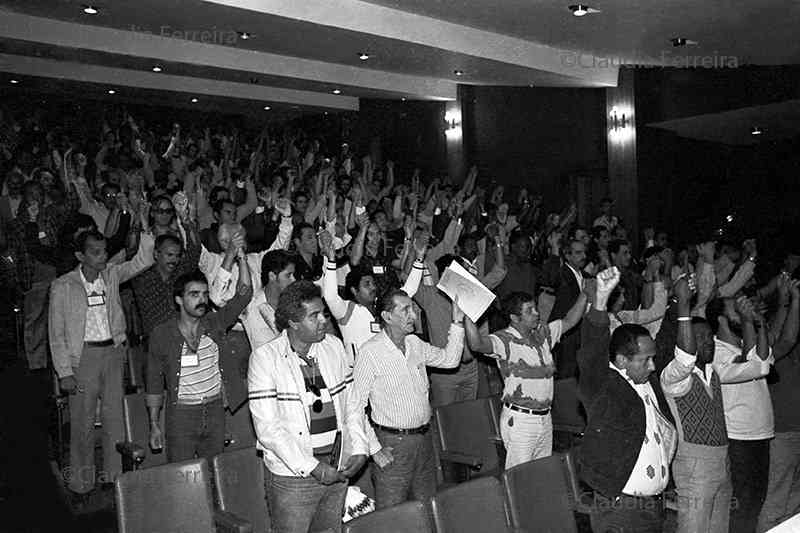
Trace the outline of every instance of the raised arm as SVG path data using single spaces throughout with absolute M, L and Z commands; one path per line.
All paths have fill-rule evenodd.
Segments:
M 330 242 L 325 250 L 326 254 L 325 260 L 323 266 L 323 297 L 332 314 L 337 320 L 341 320 L 350 315 L 355 302 L 342 300 L 338 292 L 337 269 L 335 259 L 335 250 Z M 331 238 L 327 237 L 328 241 Z
M 582 322 L 581 337 L 581 346 L 577 354 L 577 361 L 579 366 L 581 377 L 579 381 L 579 395 L 587 411 L 605 380 L 608 371 L 609 357 L 608 351 L 610 334 L 609 329 L 609 319 L 607 311 L 607 301 L 610 294 L 619 282 L 620 274 L 616 266 L 601 272 L 597 274 L 596 291 L 593 306 Z
M 665 394 L 677 397 L 682 396 L 688 392 L 691 386 L 690 378 L 696 361 L 696 343 L 692 328 L 690 299 L 691 295 L 690 279 L 683 277 L 675 284 L 675 293 L 677 297 L 677 336 L 673 359 L 669 362 L 660 374 L 662 388 Z
M 441 348 L 435 347 L 418 339 L 417 340 L 422 346 L 423 354 L 427 366 L 439 368 L 454 368 L 458 367 L 462 359 L 464 344 L 464 328 L 463 323 L 465 315 L 458 305 L 457 300 L 452 303 L 452 322 L 449 329 L 447 343 L 445 348 Z
M 797 341 L 798 335 L 798 328 L 800 328 L 800 291 L 797 280 L 791 280 L 790 285 L 791 299 L 787 316 L 783 326 L 782 333 L 773 347 L 773 357 L 777 360 L 781 359 L 789 354 Z

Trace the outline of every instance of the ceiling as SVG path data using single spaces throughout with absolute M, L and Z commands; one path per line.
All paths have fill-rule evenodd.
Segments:
M 15 90 L 37 90 L 53 86 L 78 88 L 109 99 L 105 87 L 115 87 L 115 98 L 152 98 L 162 90 L 164 100 L 178 103 L 197 97 L 199 105 L 230 105 L 248 112 L 262 112 L 265 105 L 276 111 L 298 107 L 307 112 L 357 110 L 359 98 L 375 98 L 446 101 L 456 99 L 458 84 L 552 87 L 615 87 L 620 63 L 682 65 L 704 56 L 744 64 L 800 64 L 800 40 L 794 39 L 796 21 L 800 20 L 800 3 L 766 0 L 732 8 L 729 1 L 598 0 L 590 4 L 603 12 L 579 18 L 570 14 L 567 0 L 121 0 L 0 0 L 0 78 L 3 89 L 12 77 L 20 81 Z M 668 40 L 679 36 L 698 41 L 696 46 L 674 48 Z M 88 2 L 100 8 L 97 15 L 84 15 L 83 8 Z M 359 59 L 361 51 L 371 55 L 367 62 Z M 249 32 L 253 37 L 244 40 L 239 32 Z M 159 74 L 151 70 L 156 64 L 163 69 Z

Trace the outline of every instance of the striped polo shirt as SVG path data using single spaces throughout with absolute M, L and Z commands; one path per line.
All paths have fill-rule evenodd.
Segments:
M 300 366 L 305 382 L 306 389 L 305 400 L 309 407 L 310 433 L 313 452 L 315 456 L 331 454 L 337 431 L 337 420 L 332 398 L 326 384 L 318 369 L 316 371 L 300 358 Z M 314 412 L 313 405 L 318 399 L 322 402 L 322 408 L 320 412 Z M 311 391 L 314 384 L 319 388 L 320 395 L 318 396 Z
M 221 375 L 219 367 L 219 350 L 217 345 L 208 335 L 203 335 L 200 339 L 197 352 L 198 362 L 197 366 L 181 366 L 178 387 L 178 403 L 192 405 L 202 404 L 209 399 L 216 399 L 221 394 Z M 194 354 L 185 342 L 182 344 L 181 359 L 182 363 L 185 356 L 190 356 Z

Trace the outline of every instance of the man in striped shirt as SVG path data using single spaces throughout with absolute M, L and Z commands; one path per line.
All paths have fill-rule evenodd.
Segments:
M 430 429 L 431 408 L 429 401 L 429 385 L 426 367 L 455 368 L 461 361 L 464 345 L 463 313 L 455 301 L 452 307 L 452 320 L 445 348 L 434 347 L 414 335 L 416 315 L 412 300 L 400 289 L 384 296 L 379 307 L 383 329 L 363 345 L 355 362 L 354 381 L 354 397 L 359 412 L 363 412 L 369 400 L 371 407 L 372 426 L 367 427 L 368 436 L 373 430 L 382 448 L 372 455 L 378 467 L 373 472 L 377 508 L 383 508 L 399 504 L 409 499 L 424 500 L 434 495 L 436 485 L 432 435 Z

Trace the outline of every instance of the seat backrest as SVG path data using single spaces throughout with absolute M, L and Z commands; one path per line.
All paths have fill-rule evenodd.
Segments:
M 586 425 L 586 421 L 583 407 L 578 398 L 577 380 L 573 378 L 554 380 L 554 387 L 552 407 L 551 412 L 552 422 L 554 431 L 563 431 L 571 433 L 583 433 Z
M 573 512 L 573 508 L 561 457 L 557 454 L 547 457 L 519 464 L 503 472 L 502 478 L 508 503 L 511 525 L 516 529 L 546 533 L 577 533 L 577 528 Z
M 212 461 L 215 483 L 216 499 L 221 509 L 234 514 L 250 522 L 253 526 L 253 533 L 268 533 L 270 529 L 270 523 L 265 496 L 265 486 L 264 465 L 262 459 L 257 453 L 256 449 L 252 447 L 231 451 L 227 451 L 214 457 Z
M 437 533 L 484 533 L 488 532 L 501 533 L 510 531 L 508 524 L 503 492 L 500 482 L 495 477 L 485 477 L 469 481 L 444 490 L 436 494 L 431 501 L 431 506 L 435 527 Z
M 574 507 L 576 508 L 581 499 L 583 491 L 580 482 L 577 469 L 577 455 L 579 448 L 576 447 L 569 450 L 562 455 L 563 466 L 568 488 L 570 500 Z
M 138 468 L 148 468 L 162 465 L 166 463 L 166 445 L 160 453 L 153 453 L 149 446 L 149 437 L 150 433 L 149 416 L 145 402 L 145 394 L 141 393 L 129 394 L 124 396 L 123 411 L 125 437 L 128 442 L 132 442 L 142 447 L 145 451 L 145 458 Z M 160 425 L 162 432 L 166 431 L 164 420 L 165 409 L 162 407 L 160 415 Z
M 208 464 L 205 459 L 196 459 L 177 463 L 172 463 L 148 469 L 126 472 L 120 475 L 115 482 L 116 507 L 119 533 L 152 533 L 158 531 L 168 531 L 172 533 L 211 533 L 215 531 L 211 490 L 209 482 Z
M 502 399 L 502 395 L 493 395 L 488 398 L 489 402 L 488 406 L 490 410 L 491 419 L 493 424 L 494 430 L 499 437 L 500 433 L 500 418 L 502 411 L 503 406 Z
M 481 475 L 491 474 L 500 470 L 501 463 L 497 448 L 491 438 L 498 435 L 492 415 L 491 399 L 487 398 L 459 402 L 435 408 L 434 420 L 437 426 L 437 433 L 442 450 L 462 453 L 480 458 L 482 462 Z
M 249 449 L 255 446 L 256 442 L 256 437 L 249 406 L 249 402 L 245 402 L 235 413 L 230 414 L 226 410 L 226 433 L 231 440 L 226 447 L 227 450 Z
M 409 501 L 395 506 L 372 512 L 352 520 L 344 525 L 344 533 L 372 533 L 378 531 L 385 533 L 428 533 L 432 531 L 424 504 L 419 501 Z

